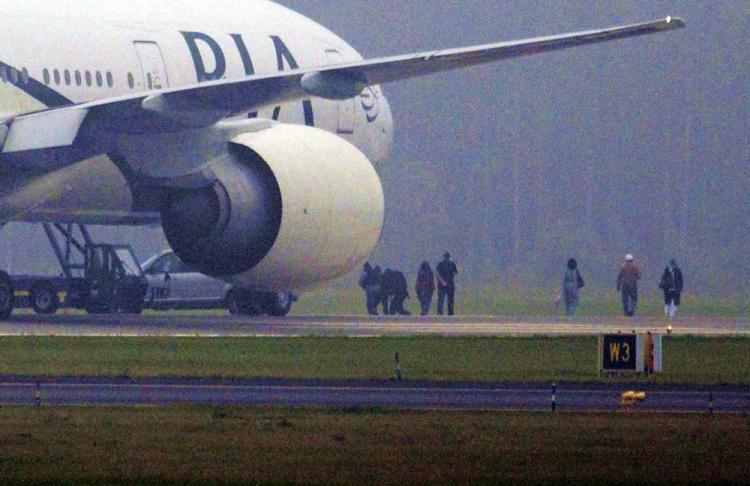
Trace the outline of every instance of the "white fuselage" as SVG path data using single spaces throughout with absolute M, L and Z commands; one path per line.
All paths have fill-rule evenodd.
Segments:
M 361 60 L 361 56 L 341 38 L 311 20 L 284 7 L 262 0 L 215 0 L 211 2 L 80 0 L 62 2 L 50 0 L 4 0 L 0 28 L 4 35 L 0 48 L 0 119 L 70 103 L 78 103 L 219 79 L 237 79 L 254 74 L 273 73 L 298 67 L 320 66 Z M 99 222 L 136 221 L 126 180 L 107 156 L 99 156 L 51 173 L 1 167 L 0 214 L 4 220 L 66 220 L 67 211 L 75 211 L 77 221 Z M 286 123 L 311 125 L 346 138 L 375 162 L 388 158 L 394 127 L 388 103 L 379 87 L 372 87 L 353 99 L 341 101 L 313 99 L 264 107 L 242 116 L 275 119 Z M 13 77 L 21 82 L 5 82 Z

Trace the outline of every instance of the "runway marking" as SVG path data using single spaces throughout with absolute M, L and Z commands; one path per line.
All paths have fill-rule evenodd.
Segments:
M 519 393 L 531 393 L 548 395 L 551 388 L 483 388 L 479 387 L 461 388 L 429 387 L 395 387 L 339 386 L 291 385 L 242 385 L 178 384 L 98 383 L 48 383 L 40 382 L 41 388 L 61 388 L 74 389 L 78 388 L 143 389 L 178 389 L 234 390 L 321 391 L 332 392 L 339 391 L 402 392 L 420 392 L 433 393 L 446 392 L 508 394 Z M 623 386 L 622 389 L 607 389 L 593 390 L 557 387 L 557 394 L 566 393 L 582 395 L 603 395 L 614 394 L 619 396 L 623 390 L 633 386 Z M 647 396 L 706 396 L 709 391 L 683 390 L 649 390 Z M 714 391 L 714 396 L 750 397 L 750 392 L 736 391 Z M 36 388 L 37 383 L 22 383 L 2 382 L 0 387 L 7 388 Z

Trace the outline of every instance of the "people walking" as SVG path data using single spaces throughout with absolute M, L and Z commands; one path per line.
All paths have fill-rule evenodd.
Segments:
M 378 279 L 376 277 L 374 269 L 369 262 L 366 262 L 360 275 L 359 282 L 360 287 L 365 291 L 366 297 L 366 307 L 369 315 L 378 315 L 377 311 L 377 307 L 380 291 Z
M 447 297 L 447 308 L 449 317 L 454 315 L 455 285 L 455 277 L 458 273 L 457 264 L 451 260 L 451 254 L 446 252 L 442 261 L 437 265 L 438 293 L 438 300 L 437 311 L 438 315 L 443 315 L 443 307 Z
M 415 291 L 421 307 L 420 315 L 424 316 L 428 315 L 435 289 L 435 281 L 434 274 L 428 261 L 423 261 L 419 270 L 415 286 Z
M 584 281 L 579 272 L 576 259 L 570 258 L 567 263 L 563 278 L 561 293 L 565 306 L 565 312 L 567 316 L 574 316 L 579 302 L 580 290 L 584 285 Z
M 677 263 L 676 259 L 672 258 L 665 269 L 660 281 L 659 287 L 663 290 L 664 296 L 664 311 L 666 316 L 672 318 L 676 317 L 677 311 L 680 304 L 682 289 L 683 291 L 683 277 L 682 272 Z
M 373 293 L 373 298 L 375 311 L 375 315 L 378 315 L 378 308 L 382 302 L 383 306 L 383 315 L 388 315 L 387 300 L 388 299 L 384 299 L 383 291 L 382 287 L 383 281 L 383 274 L 382 270 L 380 266 L 376 265 L 373 270 L 373 280 L 374 284 Z
M 404 303 L 406 299 L 410 297 L 408 291 L 408 287 L 406 279 L 404 275 L 401 271 L 395 270 L 391 272 L 391 289 L 392 295 L 389 310 L 391 315 L 399 314 L 400 315 L 410 315 L 410 312 L 404 308 Z
M 394 271 L 389 268 L 382 274 L 380 289 L 382 307 L 383 309 L 383 315 L 393 315 L 392 306 L 392 301 L 394 293 Z
M 630 317 L 634 316 L 638 298 L 638 294 L 637 283 L 641 276 L 639 265 L 634 260 L 633 254 L 627 254 L 625 260 L 625 264 L 620 267 L 617 282 L 617 290 L 621 292 L 622 302 L 624 315 Z

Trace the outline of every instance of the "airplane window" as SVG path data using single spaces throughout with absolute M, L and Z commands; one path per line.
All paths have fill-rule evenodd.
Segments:
M 102 75 L 100 71 L 97 71 L 96 74 L 96 82 L 98 87 L 102 87 L 103 85 L 103 79 Z
M 60 74 L 59 70 L 55 69 L 53 75 L 54 73 L 54 80 L 56 85 L 59 85 L 61 80 Z
M 107 72 L 106 75 L 107 83 L 108 87 L 112 88 L 114 84 L 113 76 L 111 72 Z
M 90 71 L 86 71 L 85 74 L 86 85 L 90 87 L 92 86 L 92 75 Z
M 133 89 L 135 86 L 135 82 L 134 77 L 132 73 L 128 73 L 128 84 L 130 89 Z
M 43 75 L 44 83 L 47 85 L 49 85 L 51 80 L 49 71 L 46 67 L 43 71 Z
M 30 84 L 29 83 L 29 79 L 30 81 L 29 74 L 27 68 L 23 68 L 21 73 L 22 75 L 22 81 L 24 85 Z
M 71 84 L 71 75 L 70 71 L 66 69 L 64 72 L 64 77 L 66 86 Z
M 3 83 L 7 82 L 7 73 L 6 69 L 8 69 L 4 66 L 0 67 L 0 81 L 1 79 Z
M 12 82 L 12 83 L 17 84 L 19 80 L 19 73 L 16 69 L 12 68 L 10 68 L 10 78 Z
M 81 72 L 77 70 L 75 72 L 75 79 L 77 87 L 82 85 L 82 81 Z

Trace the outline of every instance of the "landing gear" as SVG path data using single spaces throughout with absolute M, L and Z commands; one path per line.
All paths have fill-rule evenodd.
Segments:
M 284 317 L 290 312 L 293 302 L 293 298 L 291 294 L 284 292 L 279 293 L 272 293 L 267 295 L 267 300 L 266 307 L 269 315 L 279 317 Z
M 253 316 L 262 314 L 262 309 L 258 304 L 255 297 L 255 293 L 238 289 L 231 289 L 227 296 L 227 307 L 230 313 L 234 315 L 242 315 Z
M 234 315 L 238 315 L 255 316 L 265 314 L 270 316 L 281 317 L 286 316 L 290 311 L 295 298 L 292 294 L 285 292 L 258 292 L 234 288 L 229 291 L 226 299 L 229 312 Z

